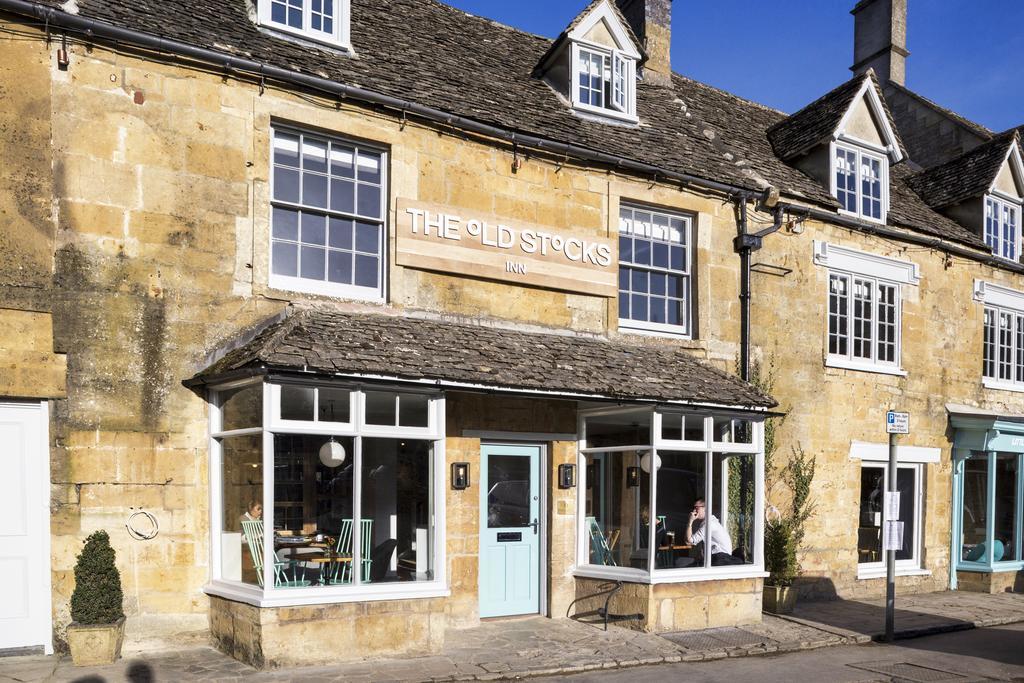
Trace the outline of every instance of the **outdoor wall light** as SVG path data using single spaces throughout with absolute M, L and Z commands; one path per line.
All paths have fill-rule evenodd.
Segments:
M 558 467 L 558 485 L 560 489 L 568 489 L 576 487 L 576 466 L 573 464 L 560 464 Z
M 466 462 L 456 462 L 451 465 L 451 485 L 453 490 L 464 490 L 468 488 L 470 484 L 470 464 Z
M 627 486 L 632 488 L 639 487 L 640 483 L 640 474 L 641 470 L 640 467 L 626 467 L 626 478 Z

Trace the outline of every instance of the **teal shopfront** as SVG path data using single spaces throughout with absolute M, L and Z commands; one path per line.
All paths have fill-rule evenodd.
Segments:
M 953 464 L 953 514 L 952 555 L 950 584 L 952 589 L 962 584 L 993 586 L 997 583 L 1013 588 L 1018 573 L 1024 570 L 1022 550 L 1022 523 L 1024 519 L 1024 415 L 1005 415 L 985 412 L 965 406 L 948 406 L 951 427 L 954 431 Z M 1008 580 L 996 582 L 993 575 L 1013 572 L 1012 576 L 1001 577 Z

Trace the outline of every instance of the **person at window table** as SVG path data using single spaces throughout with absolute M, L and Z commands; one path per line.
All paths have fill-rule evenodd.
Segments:
M 257 501 L 251 501 L 248 506 L 247 511 L 242 514 L 239 519 L 240 526 L 241 528 L 241 522 L 262 520 L 263 504 Z M 246 542 L 244 538 L 242 542 Z
M 702 543 L 706 553 L 711 552 L 711 564 L 715 566 L 719 565 L 736 564 L 736 558 L 732 557 L 733 548 L 732 541 L 727 531 L 713 514 L 708 516 L 706 512 L 706 506 L 704 498 L 699 498 L 695 503 L 685 530 L 687 544 L 694 546 Z

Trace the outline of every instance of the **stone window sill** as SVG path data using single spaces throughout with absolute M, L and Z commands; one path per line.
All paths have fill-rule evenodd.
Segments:
M 279 589 L 268 595 L 259 587 L 223 581 L 212 581 L 203 588 L 205 593 L 230 600 L 264 608 L 270 608 L 334 604 L 354 602 L 371 602 L 393 600 L 426 599 L 444 597 L 449 597 L 451 592 L 446 586 L 437 582 L 426 582 L 414 587 L 394 585 L 365 586 L 344 589 L 316 587 L 293 589 Z
M 619 580 L 630 583 L 651 584 L 651 585 L 739 579 L 766 578 L 770 575 L 760 567 L 748 566 L 738 566 L 727 568 L 668 570 L 658 570 L 652 578 L 646 571 L 623 568 L 579 567 L 574 570 L 573 575 L 580 578 L 589 578 L 605 580 Z
M 886 568 L 884 567 L 858 567 L 857 580 L 883 579 L 887 577 Z M 914 576 L 929 576 L 933 573 L 929 570 L 916 567 L 897 567 L 895 571 L 895 576 L 899 577 Z

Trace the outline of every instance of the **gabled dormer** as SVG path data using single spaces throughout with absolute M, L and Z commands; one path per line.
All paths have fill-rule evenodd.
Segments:
M 539 64 L 535 74 L 543 79 L 568 102 L 574 111 L 584 116 L 608 118 L 637 123 L 636 106 L 636 86 L 638 69 L 644 58 L 639 41 L 613 0 L 595 0 L 573 21 L 552 45 Z
M 841 213 L 874 222 L 885 223 L 889 207 L 889 167 L 905 159 L 905 153 L 873 72 L 869 70 L 844 84 L 769 129 L 768 136 L 778 157 L 822 182 L 839 203 Z
M 291 34 L 346 50 L 351 50 L 350 35 L 350 8 L 351 0 L 256 0 L 258 24 L 262 27 Z
M 1022 160 L 1020 134 L 1015 129 L 1004 133 L 960 156 L 916 175 L 909 181 L 912 187 L 930 207 L 948 216 L 984 239 L 994 255 L 1012 261 L 1019 261 L 1022 251 L 1022 207 L 1024 203 L 1024 164 Z

